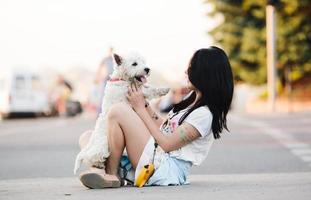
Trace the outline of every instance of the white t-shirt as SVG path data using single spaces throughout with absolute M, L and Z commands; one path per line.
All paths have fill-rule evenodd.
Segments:
M 184 160 L 189 161 L 194 165 L 199 165 L 203 162 L 207 155 L 213 143 L 214 139 L 211 128 L 212 122 L 212 114 L 207 106 L 202 106 L 192 111 L 189 115 L 188 115 L 184 121 L 190 124 L 195 128 L 196 128 L 201 135 L 201 137 L 184 146 L 177 150 L 168 153 L 173 157 L 177 157 L 176 158 Z M 186 109 L 177 113 L 169 112 L 167 122 L 165 122 L 161 125 L 160 130 L 165 134 L 172 134 L 176 129 L 178 125 L 179 120 L 183 114 L 188 110 Z

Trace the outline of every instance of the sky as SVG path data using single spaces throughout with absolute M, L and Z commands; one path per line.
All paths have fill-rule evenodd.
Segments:
M 213 28 L 217 22 L 207 17 L 206 12 L 211 9 L 211 6 L 203 4 L 203 0 L 0 0 L 0 70 L 19 67 L 37 70 L 47 68 L 52 68 L 61 71 L 74 67 L 83 67 L 95 72 L 103 57 L 107 54 L 109 46 L 113 46 L 116 53 L 122 54 L 132 51 L 138 52 L 145 57 L 150 68 L 159 71 L 167 79 L 179 79 L 186 67 L 195 50 L 213 44 L 212 39 L 208 36 L 207 31 Z

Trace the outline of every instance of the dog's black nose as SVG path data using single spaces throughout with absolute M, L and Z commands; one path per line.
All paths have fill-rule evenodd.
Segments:
M 145 68 L 144 71 L 148 74 L 150 72 L 150 68 Z

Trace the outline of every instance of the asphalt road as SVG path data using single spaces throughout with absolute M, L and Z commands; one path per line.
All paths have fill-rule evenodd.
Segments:
M 204 181 L 213 180 L 220 182 L 232 179 L 252 180 L 257 178 L 262 179 L 271 177 L 272 185 L 274 180 L 292 181 L 298 188 L 299 182 L 306 188 L 311 190 L 311 113 L 302 113 L 298 114 L 285 114 L 263 115 L 258 116 L 252 115 L 231 114 L 228 119 L 229 133 L 223 133 L 221 140 L 216 140 L 205 162 L 200 167 L 193 167 L 191 174 L 194 181 Z M 44 180 L 53 181 L 70 179 L 73 175 L 73 168 L 75 156 L 79 151 L 77 142 L 80 134 L 84 131 L 93 128 L 96 119 L 85 115 L 74 118 L 50 118 L 18 119 L 6 120 L 0 123 L 0 198 L 1 196 L 1 186 L 8 187 L 19 179 L 21 184 L 27 180 Z M 311 192 L 295 191 L 299 194 L 311 196 Z M 10 189 L 6 189 L 5 194 L 10 195 Z M 298 190 L 294 188 L 290 190 Z

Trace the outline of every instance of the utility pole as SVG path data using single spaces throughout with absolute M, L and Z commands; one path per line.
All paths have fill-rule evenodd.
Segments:
M 271 112 L 275 112 L 276 96 L 277 96 L 276 91 L 276 82 L 277 78 L 276 69 L 276 52 L 275 48 L 276 44 L 275 23 L 275 6 L 277 2 L 277 0 L 268 0 L 266 8 L 266 27 L 267 33 L 266 31 L 267 37 L 266 43 L 267 53 L 267 76 L 268 82 L 267 80 L 268 98 L 269 109 Z

